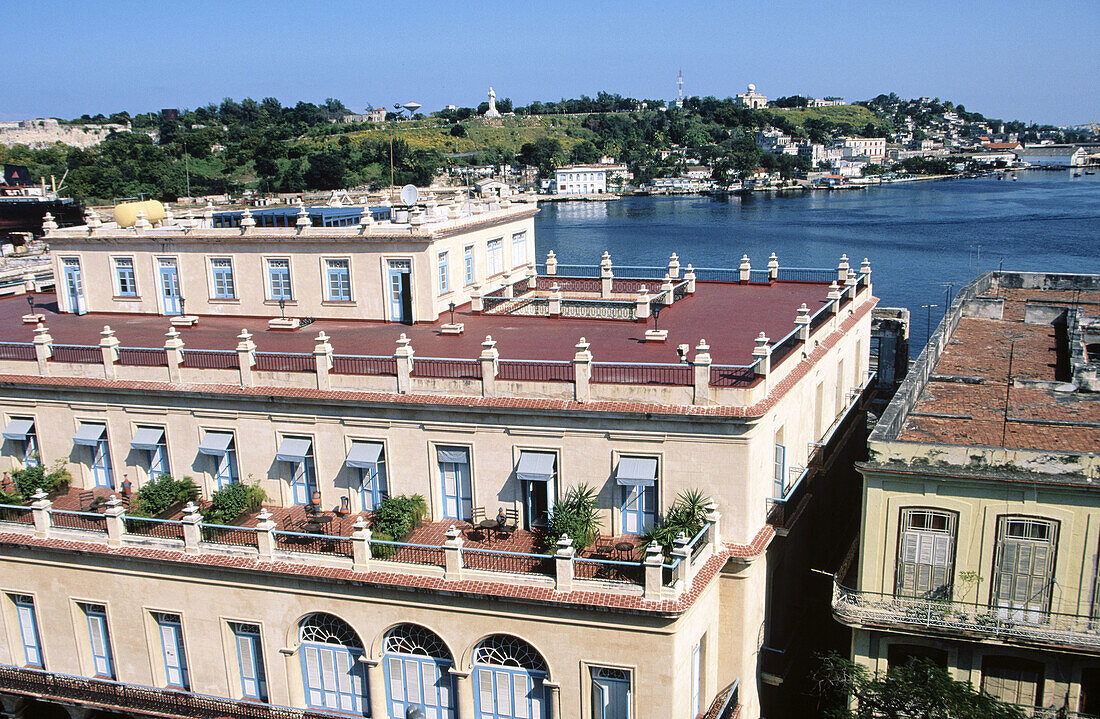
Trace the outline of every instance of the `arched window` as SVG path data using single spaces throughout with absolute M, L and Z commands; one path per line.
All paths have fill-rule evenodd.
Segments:
M 410 707 L 419 706 L 426 710 L 426 716 L 441 719 L 452 719 L 455 715 L 455 693 L 454 678 L 450 671 L 453 664 L 451 653 L 437 633 L 420 626 L 406 623 L 395 626 L 386 632 L 384 639 L 386 692 L 390 716 L 403 718 Z
M 542 655 L 526 641 L 509 635 L 491 635 L 478 644 L 474 652 L 475 687 L 475 701 L 480 716 L 486 719 L 545 719 L 547 712 L 546 692 L 543 682 L 548 672 L 548 667 Z
M 299 637 L 302 644 L 300 651 L 306 704 L 311 708 L 363 714 L 369 703 L 363 668 L 359 660 L 363 653 L 363 644 L 354 630 L 343 620 L 330 614 L 317 612 L 304 617 L 299 624 Z
M 418 625 L 405 623 L 394 627 L 385 634 L 385 651 L 395 653 L 451 660 L 451 653 L 443 641 L 435 632 Z
M 354 630 L 343 620 L 330 614 L 317 612 L 309 615 L 300 621 L 300 641 L 339 645 L 353 649 L 363 650 L 363 644 Z

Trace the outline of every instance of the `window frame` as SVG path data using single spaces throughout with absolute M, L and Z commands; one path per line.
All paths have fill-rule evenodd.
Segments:
M 444 295 L 451 292 L 449 277 L 449 250 L 444 250 L 437 253 L 437 265 L 439 289 L 439 294 Z
M 220 301 L 235 300 L 239 299 L 237 292 L 237 285 L 235 275 L 235 264 L 232 256 L 210 256 L 208 260 L 210 272 L 210 296 L 212 300 Z M 226 294 L 219 290 L 219 275 L 224 276 L 228 269 L 228 283 L 230 292 Z M 228 265 L 219 266 L 215 263 L 225 263 Z
M 503 251 L 503 237 L 488 239 L 486 245 L 487 267 L 487 273 L 490 278 L 503 273 L 505 265 Z
M 89 649 L 92 660 L 91 665 L 94 677 L 106 679 L 113 681 L 117 679 L 117 670 L 110 630 L 107 608 L 105 604 L 93 602 L 77 601 L 78 607 L 85 619 L 85 623 L 88 634 Z M 103 653 L 98 655 L 95 648 L 95 635 L 97 631 L 97 626 L 100 631 L 99 637 Z M 108 673 L 103 673 L 99 669 L 100 660 L 105 664 Z
M 15 620 L 23 650 L 24 663 L 22 666 L 44 669 L 45 665 L 40 626 L 37 609 L 36 597 L 32 594 L 9 592 L 7 596 L 15 611 Z M 30 628 L 33 632 L 33 642 L 28 640 L 23 610 L 29 611 Z M 32 649 L 37 659 L 32 659 L 31 653 Z
M 136 299 L 140 297 L 138 290 L 135 258 L 131 255 L 124 256 L 111 256 L 111 262 L 113 270 L 114 290 L 116 298 Z M 130 264 L 128 270 L 130 276 L 129 280 L 132 285 L 132 292 L 124 292 L 122 285 L 122 269 L 119 265 L 119 260 L 128 261 Z
M 354 298 L 352 276 L 351 258 L 346 256 L 338 256 L 334 257 L 325 257 L 321 260 L 323 275 L 323 296 L 325 302 L 340 303 L 354 303 Z M 337 297 L 333 292 L 333 280 L 334 276 L 346 281 L 346 292 Z
M 955 583 L 956 557 L 958 541 L 959 512 L 938 507 L 916 506 L 900 507 L 895 557 L 894 596 L 924 598 L 946 592 L 946 600 L 952 597 Z M 935 582 L 936 562 L 936 542 L 938 537 L 946 537 L 948 542 L 943 562 L 944 584 L 932 586 Z M 910 531 L 918 537 L 916 546 L 912 550 L 916 555 L 912 562 L 905 561 L 907 535 Z M 911 590 L 904 587 L 906 566 L 910 563 L 914 568 L 914 585 Z M 923 593 L 919 590 L 921 567 L 928 567 L 929 589 Z M 922 550 L 920 537 L 927 537 L 930 543 L 927 562 L 922 561 Z M 921 526 L 915 521 L 918 517 L 922 519 L 921 525 L 927 520 L 943 521 L 942 528 L 933 526 Z
M 468 287 L 474 284 L 476 277 L 476 269 L 474 251 L 474 245 L 466 245 L 463 250 L 464 274 L 464 286 Z
M 186 645 L 183 628 L 182 613 L 169 611 L 153 610 L 151 614 L 153 624 L 158 636 L 164 675 L 165 687 L 186 691 L 190 691 L 190 663 L 187 658 Z M 164 628 L 174 625 L 175 649 L 178 654 L 178 666 L 174 668 L 178 671 L 182 683 L 173 683 L 171 676 L 173 668 L 168 664 L 168 653 L 164 635 Z M 168 619 L 174 616 L 174 620 Z
M 264 257 L 266 301 L 276 303 L 280 300 L 289 303 L 294 301 L 294 286 L 292 274 L 292 264 L 290 256 L 279 256 L 277 257 Z M 280 295 L 276 297 L 274 289 L 273 263 L 285 263 L 286 275 L 286 286 L 287 296 Z
M 511 256 L 513 269 L 527 266 L 529 262 L 527 255 L 527 230 L 522 230 L 511 235 Z M 517 260 L 517 247 L 522 248 L 522 262 Z

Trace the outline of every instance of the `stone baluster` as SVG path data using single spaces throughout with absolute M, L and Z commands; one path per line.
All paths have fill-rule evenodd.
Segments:
M 25 293 L 32 293 L 36 292 L 36 280 L 34 272 L 27 272 L 20 277 L 23 281 L 23 288 Z
M 183 509 L 184 515 L 182 520 L 184 533 L 185 552 L 191 554 L 196 554 L 200 552 L 202 515 L 199 513 L 199 509 L 193 502 L 189 501 Z
M 52 501 L 48 499 L 48 495 L 43 489 L 39 488 L 32 496 L 31 508 L 36 537 L 41 538 L 48 538 L 51 526 L 51 518 L 49 512 L 52 506 Z
M 44 214 L 43 225 L 43 235 L 47 238 L 49 237 L 58 230 L 58 225 L 53 216 L 49 211 Z
M 550 289 L 550 294 L 548 300 L 548 313 L 550 317 L 560 317 L 562 310 L 563 295 L 559 285 L 555 282 Z
M 609 252 L 605 251 L 602 256 L 600 264 L 601 282 L 601 299 L 610 299 L 613 289 L 613 281 L 614 275 L 612 269 L 612 263 Z
M 576 345 L 576 352 L 574 359 L 575 401 L 580 402 L 587 402 L 590 396 L 591 365 L 594 357 L 590 351 L 590 345 L 583 336 Z
M 360 234 L 365 235 L 369 233 L 374 224 L 373 216 L 368 207 L 364 207 L 358 225 Z
M 855 300 L 857 287 L 857 278 L 855 270 L 849 269 L 847 278 L 844 283 L 844 291 L 850 300 Z
M 42 323 L 38 323 L 34 331 L 34 335 L 33 342 L 40 376 L 49 376 L 49 365 L 48 361 L 52 354 L 52 345 L 53 339 L 45 325 Z
M 682 560 L 678 563 L 675 572 L 675 576 L 679 586 L 679 591 L 685 591 L 690 585 L 692 574 L 690 551 L 688 548 L 689 538 L 682 532 L 673 540 L 674 547 L 671 553 L 673 563 L 678 559 Z
M 486 335 L 485 339 L 482 343 L 482 351 L 479 357 L 480 361 L 482 382 L 482 397 L 495 397 L 495 378 L 498 374 L 499 364 L 499 352 L 496 348 L 496 343 L 490 335 Z
M 842 296 L 839 284 L 835 281 L 831 283 L 827 297 L 830 303 L 829 306 L 831 315 L 835 318 L 839 312 L 840 300 Z
M 802 303 L 797 312 L 795 323 L 798 330 L 798 336 L 800 341 L 804 343 L 808 342 L 809 336 L 810 320 L 811 322 L 809 309 L 805 303 Z
M 660 303 L 665 306 L 673 304 L 673 283 L 670 275 L 666 273 L 660 289 L 661 298 Z
M 664 556 L 660 545 L 656 542 L 651 542 L 645 549 L 644 568 L 645 576 L 644 597 L 645 601 L 657 601 L 661 599 L 664 581 L 663 572 Z
M 271 559 L 275 556 L 276 544 L 274 532 L 277 526 L 273 519 L 272 513 L 265 508 L 257 515 L 257 523 L 256 527 L 258 554 L 261 559 Z
M 711 500 L 705 507 L 706 511 L 705 520 L 712 525 L 710 532 L 710 541 L 714 546 L 714 552 L 720 551 L 722 541 L 721 536 L 721 514 L 719 510 L 719 506 L 715 501 Z
M 120 500 L 117 496 L 112 494 L 107 502 L 107 508 L 104 512 L 106 519 L 107 542 L 109 546 L 116 547 L 121 546 L 122 540 L 122 536 L 126 533 L 125 520 L 125 508 Z
M 302 234 L 307 232 L 312 226 L 312 222 L 309 214 L 302 203 L 299 201 L 299 210 L 295 224 L 297 234 Z
M 397 392 L 403 394 L 409 392 L 411 385 L 411 380 L 414 364 L 414 351 L 411 345 L 411 341 L 403 332 L 397 340 L 397 348 L 394 355 L 397 366 Z
M 555 554 L 555 591 L 562 592 L 571 592 L 574 576 L 574 564 L 575 550 L 572 540 L 568 535 L 563 533 L 556 543 L 557 547 Z
M 116 364 L 119 359 L 119 352 L 118 348 L 120 343 L 114 332 L 109 325 L 105 325 L 101 333 L 101 338 L 100 345 L 105 379 L 111 380 L 116 378 L 117 374 Z
M 169 330 L 166 334 L 165 350 L 167 359 L 167 365 L 169 377 L 169 382 L 174 384 L 182 382 L 181 369 L 184 359 L 183 355 L 184 343 L 180 337 L 180 333 L 173 326 Z
M 446 539 L 444 543 L 445 573 L 443 578 L 447 581 L 458 580 L 462 578 L 463 563 L 462 554 L 463 539 L 461 531 L 451 524 L 446 533 Z
M 546 263 L 546 275 L 552 276 L 557 274 L 557 266 L 558 262 L 553 249 L 548 252 Z
M 673 252 L 670 256 L 667 273 L 668 277 L 674 280 L 679 279 L 680 273 L 680 264 L 677 253 Z
M 372 531 L 369 527 L 366 519 L 360 516 L 353 525 L 353 531 L 351 536 L 353 553 L 353 570 L 357 572 L 370 572 L 371 554 L 370 542 L 372 537 Z
M 256 345 L 252 339 L 252 334 L 247 331 L 247 329 L 242 329 L 241 334 L 237 337 L 239 341 L 237 348 L 241 387 L 251 387 L 253 384 L 252 369 L 255 364 L 255 357 Z
M 330 387 L 330 372 L 333 367 L 333 355 L 334 351 L 333 347 L 329 342 L 329 336 L 322 330 L 315 339 L 315 343 L 314 353 L 317 388 L 323 390 L 328 390 Z
M 651 314 L 650 302 L 651 298 L 645 285 L 641 285 L 637 290 L 636 303 L 636 319 L 640 321 L 646 320 Z
M 710 348 L 705 339 L 701 339 L 696 348 L 696 353 L 692 362 L 693 368 L 693 405 L 706 405 L 712 401 L 712 393 L 710 383 L 710 373 L 712 362 L 712 358 L 709 352 Z
M 472 287 L 472 290 L 470 294 L 471 304 L 471 312 L 475 314 L 479 314 L 484 311 L 484 305 L 482 292 L 480 283 L 475 282 Z
M 537 273 L 534 267 L 529 267 L 526 274 L 527 282 L 527 290 L 530 291 L 537 289 Z
M 773 282 L 778 279 L 779 264 L 776 253 L 772 252 L 770 256 L 768 264 L 769 281 Z
M 755 346 L 751 354 L 756 362 L 755 373 L 758 376 L 767 377 L 770 372 L 770 362 L 771 348 L 769 344 L 769 339 L 762 330 L 754 340 Z
M 246 206 L 241 214 L 240 229 L 242 235 L 246 235 L 254 231 L 256 226 L 256 222 L 250 210 Z
M 745 283 L 749 282 L 751 275 L 751 265 L 750 260 L 747 254 L 744 254 L 741 259 L 739 267 L 739 280 L 741 283 Z
M 842 254 L 838 266 L 838 271 L 837 282 L 842 283 L 846 281 L 850 267 L 847 254 Z
M 689 262 L 683 279 L 688 283 L 686 287 L 687 294 L 694 294 L 696 291 L 696 276 L 692 265 Z

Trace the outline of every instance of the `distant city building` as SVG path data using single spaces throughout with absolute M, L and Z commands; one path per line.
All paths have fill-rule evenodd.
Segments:
M 740 105 L 754 109 L 764 108 L 767 104 L 767 96 L 756 92 L 756 86 L 750 83 L 747 87 L 747 92 L 736 95 L 735 101 Z
M 387 111 L 383 108 L 376 108 L 361 114 L 347 114 L 341 117 L 341 122 L 345 123 L 384 122 Z
M 878 163 L 885 159 L 886 143 L 885 138 L 872 138 L 840 137 L 835 140 L 832 146 L 840 149 L 844 159 L 856 158 L 865 158 L 870 161 Z
M 575 165 L 558 168 L 554 171 L 554 176 L 551 190 L 552 194 L 580 194 L 603 193 L 607 191 L 607 182 L 608 166 L 602 165 Z
M 1033 166 L 1048 167 L 1069 167 L 1085 165 L 1087 154 L 1083 148 L 1075 145 L 1063 145 L 1047 144 L 1045 145 L 1033 145 L 1014 150 L 1016 157 L 1021 161 Z
M 807 106 L 811 108 L 816 108 L 834 106 L 845 105 L 847 104 L 842 97 L 831 96 L 827 96 L 819 99 L 815 98 L 809 99 Z
M 87 148 L 98 144 L 113 132 L 131 132 L 131 124 L 61 124 L 56 118 L 38 118 L 16 121 L 0 122 L 0 146 L 26 145 L 32 148 L 45 148 L 57 143 L 75 147 Z

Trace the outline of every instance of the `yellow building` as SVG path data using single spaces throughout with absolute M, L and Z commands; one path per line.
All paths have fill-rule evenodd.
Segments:
M 945 666 L 955 678 L 1034 713 L 1082 716 L 1100 715 L 1100 607 L 1097 561 L 1100 535 L 1100 398 L 1098 391 L 1100 276 L 996 272 L 983 275 L 965 287 L 870 436 L 869 460 L 861 466 L 864 482 L 859 553 L 850 575 L 839 577 L 833 604 L 836 618 L 854 628 L 851 650 L 856 661 L 878 673 L 918 655 Z
M 21 297 L 0 300 L 0 393 L 6 469 L 59 462 L 73 475 L 71 489 L 0 507 L 0 693 L 19 708 L 35 698 L 77 707 L 105 705 L 172 716 L 303 716 L 303 712 L 399 718 L 418 705 L 430 716 L 504 718 L 762 716 L 761 682 L 780 684 L 783 671 L 762 667 L 761 650 L 786 645 L 793 625 L 767 596 L 779 586 L 796 594 L 805 569 L 783 547 L 823 483 L 817 470 L 854 422 L 867 381 L 872 295 L 869 265 L 822 270 L 783 269 L 773 254 L 765 269 L 695 270 L 675 256 L 662 266 L 617 271 L 606 253 L 598 266 L 564 266 L 551 251 L 539 274 L 533 259 L 533 208 L 502 203 L 325 227 L 307 221 L 274 228 L 210 217 L 123 229 L 100 224 L 47 232 L 58 273 L 59 296 Z M 600 537 L 585 546 L 544 534 L 554 502 L 583 483 L 595 489 Z M 201 497 L 156 519 L 129 516 L 126 495 L 160 474 L 194 478 Z M 691 489 L 708 499 L 698 532 L 662 546 L 640 540 Z M 262 487 L 266 504 L 224 526 L 209 525 L 200 512 L 215 492 L 238 482 Z M 407 538 L 381 537 L 372 527 L 389 497 L 422 495 L 428 514 Z M 325 262 L 343 257 L 349 269 L 333 283 Z M 325 299 L 332 288 L 351 287 L 351 300 Z M 472 268 L 459 259 L 472 247 Z

